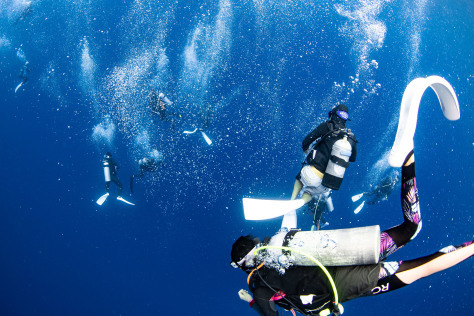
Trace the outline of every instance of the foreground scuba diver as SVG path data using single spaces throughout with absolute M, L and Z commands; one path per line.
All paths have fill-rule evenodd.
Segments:
M 400 288 L 412 283 L 417 280 L 455 265 L 474 255 L 474 245 L 472 240 L 459 246 L 448 246 L 431 255 L 412 260 L 395 262 L 387 262 L 383 261 L 391 254 L 402 247 L 415 237 L 421 227 L 421 221 L 415 175 L 414 153 L 410 152 L 402 168 L 402 208 L 404 220 L 402 224 L 384 231 L 381 235 L 380 263 L 369 265 L 326 267 L 335 282 L 335 286 L 339 294 L 339 301 L 344 302 L 359 297 L 376 295 L 389 292 Z M 242 236 L 234 243 L 231 253 L 232 264 L 249 274 L 249 288 L 253 295 L 253 300 L 250 294 L 242 289 L 238 295 L 261 315 L 269 316 L 278 315 L 275 304 L 288 310 L 293 309 L 303 314 L 316 315 L 327 308 L 334 310 L 338 306 L 332 306 L 333 299 L 328 279 L 319 267 L 297 266 L 289 267 L 283 275 L 276 269 L 264 266 L 259 266 L 260 262 L 254 257 L 250 260 L 255 249 L 260 246 L 259 241 L 250 236 Z
M 96 202 L 98 205 L 102 205 L 106 200 L 110 194 L 109 192 L 110 188 L 110 183 L 112 182 L 116 184 L 119 190 L 118 193 L 117 200 L 121 201 L 127 204 L 134 205 L 134 204 L 126 200 L 121 196 L 122 192 L 122 185 L 117 175 L 118 166 L 114 159 L 112 158 L 112 154 L 108 151 L 104 156 L 102 163 L 104 171 L 105 184 L 106 188 L 106 193 L 99 198 Z
M 407 87 L 403 98 L 398 131 L 388 162 L 395 167 L 402 166 L 401 187 L 401 200 L 404 223 L 380 233 L 379 263 L 374 264 L 358 264 L 320 267 L 297 265 L 288 265 L 283 272 L 266 263 L 265 253 L 258 257 L 257 252 L 265 247 L 256 239 L 251 236 L 242 236 L 232 245 L 231 258 L 231 265 L 248 273 L 248 284 L 253 297 L 245 290 L 238 291 L 240 298 L 250 303 L 251 307 L 261 315 L 270 316 L 278 316 L 276 305 L 289 310 L 293 309 L 305 315 L 328 315 L 332 313 L 338 316 L 341 312 L 341 307 L 338 303 L 361 297 L 378 295 L 398 289 L 430 275 L 449 268 L 473 256 L 474 252 L 474 241 L 470 241 L 457 246 L 448 246 L 433 254 L 412 260 L 393 262 L 385 262 L 386 258 L 415 238 L 421 228 L 421 220 L 416 179 L 413 139 L 416 125 L 417 113 L 421 96 L 428 86 L 435 90 L 446 118 L 453 120 L 459 119 L 459 106 L 452 87 L 442 78 L 434 76 L 426 78 L 416 79 Z M 294 249 L 279 247 L 284 251 L 292 252 Z M 285 235 L 285 243 L 288 236 L 292 231 Z

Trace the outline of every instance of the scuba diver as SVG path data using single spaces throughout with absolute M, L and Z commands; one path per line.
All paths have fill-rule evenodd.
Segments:
M 20 21 L 25 21 L 27 18 L 32 12 L 33 11 L 32 6 L 32 1 L 28 1 L 24 3 L 24 8 L 21 12 L 21 13 L 18 17 L 14 22 L 13 25 L 17 25 Z
M 295 200 L 301 192 L 304 203 L 308 203 L 312 198 L 316 199 L 318 204 L 322 202 L 327 204 L 328 210 L 333 211 L 332 201 L 330 196 L 331 190 L 338 190 L 342 182 L 345 170 L 349 167 L 349 162 L 355 162 L 357 154 L 357 141 L 354 135 L 345 125 L 349 118 L 347 105 L 339 104 L 328 113 L 329 119 L 315 128 L 311 133 L 306 136 L 302 143 L 302 148 L 304 152 L 309 151 L 302 168 L 296 177 L 291 200 Z M 284 217 L 284 221 L 283 225 L 289 225 L 289 228 L 295 228 L 293 223 L 296 221 L 296 212 L 292 211 Z
M 338 190 L 342 182 L 344 174 L 350 163 L 356 161 L 357 149 L 357 141 L 353 133 L 344 126 L 349 119 L 348 108 L 343 104 L 339 104 L 329 112 L 329 120 L 322 123 L 306 136 L 302 144 L 303 152 L 309 151 L 301 169 L 297 176 L 290 200 L 272 200 L 249 198 L 243 198 L 244 216 L 246 220 L 261 220 L 273 218 L 283 215 L 282 228 L 297 228 L 297 221 L 296 210 L 308 203 L 313 199 L 317 201 L 315 206 L 324 205 L 329 212 L 334 209 L 331 196 L 332 190 Z M 314 219 L 313 230 L 319 226 L 320 215 Z
M 153 90 L 149 92 L 148 96 L 150 100 L 149 104 L 151 112 L 158 115 L 162 121 L 168 121 L 168 117 L 171 116 L 175 116 L 179 118 L 182 118 L 181 114 L 174 112 L 169 112 L 167 108 L 167 106 L 171 106 L 172 102 L 162 93 L 157 94 L 157 93 Z
M 96 202 L 98 205 L 102 205 L 105 202 L 109 195 L 110 185 L 111 181 L 117 185 L 119 191 L 118 192 L 117 200 L 119 200 L 130 205 L 134 205 L 134 204 L 126 200 L 121 196 L 122 192 L 122 185 L 119 179 L 118 180 L 117 172 L 119 168 L 117 164 L 112 157 L 112 153 L 108 152 L 104 155 L 104 159 L 102 160 L 102 164 L 104 172 L 106 191 L 106 193 L 99 198 Z
M 22 81 L 20 83 L 15 89 L 15 93 L 17 92 L 19 88 L 26 84 L 29 79 L 29 75 L 31 71 L 29 67 L 29 63 L 27 60 L 20 70 L 19 77 Z
M 156 172 L 159 168 L 160 167 L 166 167 L 164 163 L 163 162 L 163 154 L 162 154 L 155 149 L 150 153 L 150 157 L 145 157 L 139 160 L 138 163 L 139 168 L 140 172 L 137 174 L 131 176 L 130 181 L 130 188 L 132 195 L 133 193 L 133 183 L 135 178 L 139 177 L 143 177 L 146 172 Z
M 390 196 L 399 180 L 399 175 L 398 171 L 394 171 L 383 179 L 374 189 L 368 192 L 365 192 L 352 196 L 352 201 L 355 202 L 359 200 L 364 197 L 366 198 L 354 211 L 355 214 L 358 214 L 366 204 L 370 205 L 374 205 L 380 202 L 388 199 L 388 196 Z
M 258 239 L 248 236 L 242 236 L 233 244 L 231 254 L 231 265 L 240 269 L 249 274 L 248 281 L 250 291 L 254 298 L 245 290 L 240 290 L 239 295 L 241 299 L 249 302 L 251 307 L 261 315 L 270 316 L 279 316 L 276 305 L 288 310 L 292 309 L 306 315 L 318 315 L 322 311 L 329 309 L 325 315 L 332 313 L 338 315 L 341 311 L 341 306 L 335 304 L 335 290 L 339 294 L 338 302 L 343 302 L 360 297 L 377 295 L 389 292 L 403 287 L 415 281 L 458 264 L 474 255 L 474 245 L 472 240 L 457 246 L 448 246 L 431 255 L 407 261 L 384 261 L 388 256 L 405 245 L 416 236 L 421 228 L 421 218 L 419 207 L 418 191 L 416 186 L 414 152 L 412 150 L 407 156 L 402 168 L 402 209 L 404 221 L 401 225 L 388 229 L 380 234 L 380 243 L 379 262 L 375 264 L 336 266 L 327 266 L 328 276 L 319 267 L 295 265 L 287 267 L 282 275 L 280 270 L 265 264 L 264 256 L 255 255 L 256 250 L 269 242 L 267 237 L 262 244 Z M 334 281 L 334 287 L 330 286 L 329 275 Z M 284 235 L 286 240 L 291 232 Z
M 386 261 L 387 257 L 405 245 L 417 236 L 422 226 L 416 177 L 415 173 L 414 138 L 421 96 L 428 87 L 432 88 L 438 96 L 444 116 L 453 121 L 460 118 L 459 105 L 453 89 L 445 79 L 437 76 L 431 76 L 426 78 L 417 78 L 408 85 L 403 96 L 397 133 L 388 160 L 391 167 L 401 167 L 401 208 L 403 216 L 403 223 L 382 232 L 376 229 L 371 239 L 358 240 L 354 242 L 373 255 L 370 262 L 346 256 L 344 252 L 354 252 L 354 245 L 352 238 L 342 238 L 338 244 L 329 238 L 318 240 L 320 249 L 303 248 L 316 254 L 327 248 L 325 263 L 320 263 L 309 254 L 301 251 L 306 243 L 312 245 L 311 240 L 298 239 L 298 234 L 306 235 L 298 230 L 282 230 L 271 239 L 265 238 L 263 243 L 249 235 L 240 237 L 234 242 L 231 252 L 231 265 L 244 271 L 248 274 L 247 280 L 251 294 L 243 289 L 239 291 L 238 295 L 262 316 L 278 316 L 277 306 L 307 315 L 340 315 L 343 311 L 341 303 L 360 297 L 374 296 L 393 291 L 426 277 L 454 266 L 474 256 L 474 239 L 457 246 L 448 246 L 430 255 L 407 261 Z M 314 264 L 306 264 L 297 261 L 297 256 L 311 260 Z M 337 264 L 330 264 L 333 256 L 337 256 L 342 261 Z M 275 237 L 279 237 L 274 245 L 272 250 L 271 244 Z M 362 227 L 349 230 L 366 229 Z M 276 248 L 280 252 L 271 252 Z M 308 232 L 314 234 L 320 232 Z
M 191 131 L 186 130 L 182 132 L 188 135 L 196 133 L 197 131 L 201 132 L 201 134 L 208 145 L 212 145 L 212 141 L 210 138 L 204 131 L 208 129 L 210 122 L 211 118 L 213 115 L 212 110 L 210 105 L 201 108 L 199 115 L 201 122 L 201 127 L 195 129 Z

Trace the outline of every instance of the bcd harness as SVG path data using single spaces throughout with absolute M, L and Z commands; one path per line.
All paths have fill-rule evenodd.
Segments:
M 329 132 L 320 137 L 320 139 L 316 141 L 302 164 L 305 165 L 311 165 L 316 156 L 317 148 L 321 143 L 325 141 L 329 138 L 341 139 L 345 136 L 350 139 L 355 143 L 359 142 L 355 139 L 355 135 L 351 131 L 351 130 L 346 128 L 340 129 L 335 129 L 334 124 L 330 122 L 328 124 Z M 340 162 L 338 157 L 331 156 L 330 159 L 334 161 L 337 164 L 341 163 L 346 169 L 349 164 L 344 161 Z
M 315 144 L 306 158 L 304 164 L 314 166 L 319 172 L 323 172 L 322 181 L 321 183 L 324 187 L 335 190 L 339 189 L 342 183 L 345 171 L 350 166 L 350 158 L 352 155 L 353 144 L 357 142 L 354 135 L 351 131 L 345 128 L 340 128 L 336 130 L 331 122 L 326 123 L 330 131 L 321 137 Z M 320 148 L 323 142 L 328 146 L 329 153 L 321 152 L 322 154 L 318 155 L 317 152 Z M 324 170 L 320 170 L 320 168 L 324 168 Z
M 306 311 L 302 310 L 298 307 L 286 297 L 286 295 L 283 291 L 274 289 L 265 281 L 261 275 L 258 270 L 265 265 L 265 260 L 261 263 L 253 270 L 248 275 L 247 282 L 250 287 L 250 281 L 254 271 L 266 286 L 268 288 L 275 293 L 270 300 L 274 302 L 274 301 L 283 300 L 287 302 L 292 308 L 291 310 L 294 315 L 293 309 L 304 315 L 310 315 L 327 316 L 331 315 L 338 316 L 342 314 L 344 310 L 342 306 L 339 301 L 338 293 L 334 281 L 331 276 L 327 270 L 317 259 L 310 255 L 300 251 L 284 246 L 273 246 L 263 245 L 255 250 L 254 254 L 257 255 L 258 252 L 263 251 L 267 249 L 279 249 L 286 253 L 293 252 L 306 256 L 322 269 L 322 270 L 328 278 L 330 284 L 333 291 L 334 301 L 330 302 L 330 306 L 322 310 L 317 314 L 315 314 L 312 312 L 307 313 Z M 295 229 L 295 234 L 297 231 Z

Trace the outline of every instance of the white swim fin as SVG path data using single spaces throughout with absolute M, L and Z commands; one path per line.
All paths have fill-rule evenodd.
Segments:
M 123 198 L 124 197 L 118 196 L 117 199 L 118 200 L 130 205 L 135 205 L 135 204 L 128 201 Z
M 195 133 L 198 129 L 196 128 L 192 131 L 183 131 L 183 133 L 187 134 L 191 134 Z
M 427 88 L 431 87 L 436 94 L 440 103 L 444 116 L 449 120 L 453 121 L 460 118 L 459 104 L 453 88 L 444 78 L 437 76 L 431 76 L 426 78 L 419 78 L 415 79 L 409 83 L 404 92 L 401 104 L 397 134 L 388 159 L 389 163 L 392 167 L 401 167 L 408 154 L 414 147 L 414 143 L 413 138 L 416 130 L 418 111 L 422 96 Z
M 107 193 L 103 195 L 95 202 L 99 205 L 101 205 L 105 202 L 109 195 L 109 193 Z
M 357 214 L 361 211 L 365 204 L 365 201 L 363 201 L 354 211 L 355 214 Z
M 284 215 L 289 212 L 297 209 L 303 206 L 305 203 L 303 199 L 291 200 L 267 200 L 248 198 L 243 198 L 244 216 L 246 220 L 263 220 L 275 218 Z
M 15 92 L 16 94 L 18 90 L 23 84 L 23 82 L 22 82 L 15 88 Z
M 202 131 L 201 132 L 203 137 L 208 145 L 211 145 L 212 144 L 212 140 Z
M 352 201 L 355 202 L 359 200 L 363 197 L 364 193 L 362 193 L 352 196 Z

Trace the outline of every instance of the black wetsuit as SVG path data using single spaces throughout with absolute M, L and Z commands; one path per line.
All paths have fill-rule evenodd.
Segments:
M 152 112 L 159 115 L 161 120 L 165 120 L 167 115 L 166 110 L 166 108 L 164 102 L 155 94 L 151 94 L 150 97 L 150 107 Z
M 133 192 L 133 184 L 134 178 L 139 177 L 143 177 L 146 171 L 147 172 L 153 172 L 157 171 L 160 166 L 165 167 L 165 166 L 162 161 L 160 161 L 156 159 L 147 158 L 147 161 L 141 160 L 139 162 L 140 173 L 131 176 L 130 181 L 130 189 L 132 194 Z
M 262 315 L 269 316 L 277 316 L 278 313 L 274 305 L 275 304 L 288 310 L 292 308 L 300 312 L 311 315 L 312 312 L 315 316 L 322 310 L 329 307 L 334 298 L 331 286 L 327 277 L 319 267 L 296 266 L 287 269 L 282 276 L 276 269 L 263 267 L 252 274 L 249 286 L 250 290 L 253 294 L 254 304 L 251 306 Z M 340 303 L 357 297 L 367 295 L 377 284 L 380 268 L 380 264 L 371 265 L 336 267 L 327 267 L 335 283 L 338 292 Z M 277 300 L 271 300 L 275 293 L 280 290 L 285 293 L 285 297 Z M 311 303 L 304 304 L 299 296 L 314 295 L 308 298 Z
M 30 70 L 26 63 L 21 69 L 19 74 L 19 78 L 21 79 L 23 84 L 24 84 L 28 81 L 30 72 Z
M 175 117 L 182 118 L 181 114 L 174 112 L 169 111 L 166 107 L 165 101 L 158 95 L 156 93 L 152 93 L 149 95 L 150 99 L 149 105 L 152 112 L 160 116 L 161 121 L 168 121 L 170 116 L 171 117 Z M 175 119 L 171 119 L 172 122 Z
M 117 185 L 119 189 L 118 196 L 121 196 L 122 190 L 122 185 L 118 178 L 117 174 L 118 166 L 114 160 L 110 157 L 108 158 L 104 158 L 103 164 L 109 163 L 108 164 L 110 172 L 110 181 L 106 181 L 106 192 L 109 192 L 110 183 L 113 182 Z
M 139 164 L 140 168 L 140 173 L 137 175 L 135 176 L 143 176 L 145 172 L 153 172 L 157 171 L 160 165 L 163 166 L 164 166 L 162 162 L 154 159 L 148 159 L 147 161 Z
M 312 165 L 322 173 L 324 173 L 331 155 L 332 147 L 336 141 L 344 137 L 345 133 L 340 133 L 336 135 L 331 134 L 332 131 L 345 130 L 345 121 L 339 118 L 335 118 L 322 123 L 309 134 L 305 138 L 303 141 L 302 146 L 303 151 L 307 151 L 310 145 L 319 138 L 324 137 L 322 140 L 315 145 L 316 154 L 314 158 L 307 159 L 306 163 Z M 357 141 L 354 135 L 351 132 L 351 137 L 347 138 L 352 147 L 352 151 L 349 162 L 355 162 L 357 154 Z

